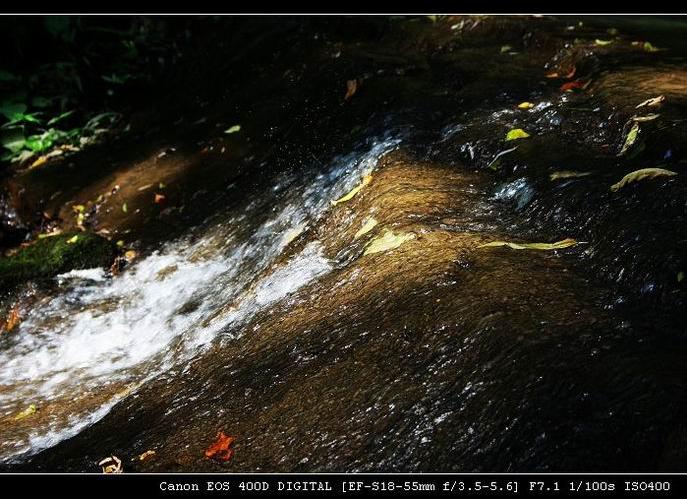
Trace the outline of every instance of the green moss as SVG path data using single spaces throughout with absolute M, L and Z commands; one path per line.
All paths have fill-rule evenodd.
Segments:
M 97 235 L 85 232 L 79 233 L 69 233 L 40 239 L 11 256 L 5 257 L 0 257 L 0 285 L 7 287 L 28 279 L 45 279 L 70 270 L 107 266 L 113 261 L 115 254 L 115 247 L 111 242 Z

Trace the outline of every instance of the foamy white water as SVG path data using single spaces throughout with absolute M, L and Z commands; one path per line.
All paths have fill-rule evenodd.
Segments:
M 254 200 L 242 211 L 205 230 L 203 235 L 190 243 L 184 239 L 170 243 L 162 249 L 135 263 L 120 275 L 109 279 L 101 269 L 73 271 L 57 277 L 60 293 L 38 303 L 12 336 L 11 344 L 0 352 L 0 415 L 8 417 L 30 404 L 40 407 L 86 392 L 96 392 L 104 386 L 128 387 L 90 405 L 86 404 L 24 434 L 0 429 L 0 461 L 20 454 L 33 453 L 71 436 L 106 415 L 114 404 L 131 393 L 131 389 L 169 368 L 189 361 L 220 335 L 227 338 L 239 336 L 246 321 L 329 272 L 333 267 L 323 254 L 318 241 L 307 244 L 302 251 L 280 265 L 273 264 L 293 239 L 315 226 L 333 200 L 348 191 L 376 166 L 378 159 L 399 144 L 398 139 L 374 143 L 367 153 L 339 158 L 323 171 L 312 176 L 310 182 L 302 183 L 303 175 L 281 178 L 266 198 Z M 244 227 L 268 209 L 271 216 L 254 227 Z

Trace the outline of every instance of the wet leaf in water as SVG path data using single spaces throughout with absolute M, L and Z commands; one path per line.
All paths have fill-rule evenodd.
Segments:
M 234 125 L 223 132 L 226 134 L 231 134 L 239 132 L 241 130 L 241 126 L 239 125 Z
M 112 455 L 101 460 L 98 464 L 102 469 L 102 473 L 107 474 L 116 474 L 123 473 L 123 469 L 121 460 L 116 456 Z
M 656 97 L 648 99 L 637 105 L 636 108 L 647 107 L 655 107 L 659 106 L 665 101 L 665 97 L 662 95 Z
M 501 52 L 502 54 L 508 52 L 512 50 L 512 46 L 508 45 L 503 45 L 500 50 L 500 54 Z
M 18 305 L 14 305 L 10 310 L 6 319 L 3 327 L 0 331 L 0 333 L 5 332 L 9 333 L 17 327 L 21 321 L 21 317 L 19 307 Z
M 531 136 L 527 132 L 520 128 L 516 128 L 509 131 L 506 136 L 506 141 L 516 140 L 518 139 L 527 138 Z
M 685 276 L 685 275 L 684 271 L 679 271 L 677 275 L 677 282 L 681 282 L 684 280 Z
M 617 183 L 612 185 L 610 189 L 615 192 L 630 183 L 645 179 L 648 179 L 663 176 L 675 176 L 678 174 L 672 171 L 660 168 L 646 168 L 644 169 L 636 170 L 626 175 Z
M 138 456 L 139 461 L 143 461 L 155 455 L 157 451 L 153 450 L 147 450 Z
M 632 117 L 632 121 L 640 123 L 641 122 L 645 122 L 652 121 L 656 119 L 661 115 L 659 114 L 648 114 L 650 115 L 642 116 L 634 116 Z
M 554 250 L 567 248 L 578 244 L 576 240 L 569 238 L 553 243 L 517 243 L 502 241 L 495 241 L 481 245 L 477 248 L 492 247 L 508 247 L 512 249 L 519 250 L 531 249 L 536 250 Z
M 613 40 L 608 40 L 596 39 L 595 41 L 595 45 L 600 46 L 605 46 L 609 45 L 613 43 Z
M 372 179 L 372 175 L 367 175 L 363 177 L 362 182 L 348 193 L 342 197 L 338 199 L 330 202 L 333 206 L 343 202 L 349 201 L 351 199 L 364 187 L 370 183 Z
M 560 86 L 560 91 L 565 92 L 571 92 L 574 90 L 582 90 L 587 88 L 591 82 L 591 80 L 589 81 L 576 80 L 574 81 L 565 83 Z
M 123 203 L 122 206 L 122 210 L 125 214 L 126 213 L 128 212 L 128 208 L 127 203 Z
M 644 42 L 644 43 L 642 46 L 643 50 L 647 51 L 648 52 L 656 52 L 660 50 L 660 49 L 656 47 L 652 44 L 649 42 Z
M 355 234 L 353 239 L 357 239 L 362 236 L 371 231 L 378 223 L 374 218 L 368 218 L 361 228 Z
M 636 141 L 639 131 L 639 126 L 637 122 L 634 122 L 630 130 L 627 135 L 624 143 L 618 155 L 621 156 L 625 154 Z
M 14 420 L 20 420 L 30 416 L 36 413 L 37 412 L 37 408 L 35 404 L 30 404 L 29 407 L 17 414 L 14 418 Z
M 344 98 L 345 101 L 349 99 L 357 92 L 358 88 L 358 82 L 357 78 L 352 80 L 348 80 L 346 86 L 347 84 L 347 89 Z
M 549 175 L 551 181 L 552 180 L 565 179 L 583 177 L 591 175 L 591 172 L 580 172 L 565 170 L 561 171 L 557 171 L 553 172 Z
M 392 231 L 387 229 L 384 234 L 372 240 L 365 250 L 362 256 L 387 251 L 396 248 L 415 237 L 415 235 L 411 233 L 402 233 L 396 234 Z
M 516 106 L 520 109 L 530 109 L 534 107 L 534 104 L 526 101 L 521 103 Z
M 235 436 L 228 436 L 223 433 L 225 432 L 220 431 L 215 442 L 205 450 L 205 457 L 225 462 L 231 459 L 234 455 L 234 451 L 231 447 L 235 440 Z
M 516 150 L 517 150 L 517 146 L 500 152 L 494 157 L 488 166 L 488 168 L 489 168 L 493 170 L 497 170 L 500 165 L 502 157 Z
M 73 244 L 77 242 L 78 240 L 78 235 L 76 235 L 65 241 L 69 244 Z

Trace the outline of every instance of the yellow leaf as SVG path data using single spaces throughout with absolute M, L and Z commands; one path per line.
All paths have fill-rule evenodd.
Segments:
M 380 236 L 371 241 L 362 255 L 367 255 L 387 251 L 396 248 L 415 237 L 415 235 L 411 233 L 403 233 L 397 234 L 387 229 L 382 236 Z
M 138 456 L 139 460 L 142 461 L 143 461 L 148 458 L 153 456 L 157 453 L 156 452 L 155 450 L 147 450 Z
M 136 258 L 137 254 L 137 252 L 133 250 L 129 250 L 124 253 L 124 257 L 128 260 L 130 261 Z
M 230 134 L 238 132 L 241 130 L 241 126 L 239 125 L 235 125 L 224 131 L 225 134 Z
M 374 218 L 369 218 L 358 231 L 354 234 L 354 239 L 357 239 L 367 233 L 371 231 L 378 223 Z
M 78 235 L 76 235 L 67 240 L 68 245 L 69 244 L 73 244 L 77 242 L 78 240 Z
M 354 197 L 362 188 L 370 183 L 372 179 L 372 175 L 366 175 L 363 179 L 361 183 L 340 199 L 331 202 L 332 205 L 335 205 L 344 202 L 348 201 Z
M 122 211 L 125 213 L 129 212 L 128 211 L 127 203 L 123 203 L 122 206 Z
M 636 106 L 637 109 L 643 107 L 655 107 L 659 106 L 665 101 L 665 97 L 662 95 L 656 97 L 648 99 L 644 101 Z
M 635 116 L 631 119 L 635 122 L 646 122 L 651 121 L 656 119 L 661 115 L 659 114 L 648 114 L 650 115 L 642 116 Z
M 567 248 L 578 244 L 576 240 L 569 238 L 553 243 L 517 243 L 502 241 L 495 241 L 481 245 L 477 248 L 490 247 L 501 247 L 506 246 L 513 249 L 518 250 L 530 249 L 537 250 L 554 250 Z
M 587 176 L 591 174 L 591 172 L 580 172 L 564 170 L 562 171 L 555 171 L 550 174 L 550 180 L 566 179 L 571 178 L 575 178 Z
M 79 213 L 83 213 L 85 210 L 85 206 L 81 204 L 77 205 L 73 205 L 72 207 L 75 212 Z
M 615 192 L 630 183 L 649 178 L 653 178 L 661 176 L 674 176 L 678 174 L 672 171 L 660 168 L 646 168 L 644 169 L 636 170 L 626 175 L 617 183 L 612 185 L 610 189 Z
M 17 414 L 14 418 L 14 420 L 20 420 L 36 413 L 37 409 L 36 405 L 32 404 L 28 406 L 28 408 L 24 410 Z
M 530 137 L 530 136 L 527 132 L 522 129 L 518 128 L 510 130 L 507 134 L 505 140 L 508 141 Z
M 516 106 L 520 109 L 530 109 L 534 107 L 534 104 L 526 101 L 521 103 Z
M 119 240 L 116 242 L 116 246 L 119 248 L 122 248 L 124 245 L 125 244 L 123 240 Z
M 609 45 L 613 43 L 613 40 L 608 40 L 597 39 L 596 38 L 595 43 L 597 46 L 604 46 Z
M 45 156 L 41 156 L 35 160 L 30 166 L 30 168 L 35 168 L 40 166 L 46 163 L 47 161 L 47 157 Z

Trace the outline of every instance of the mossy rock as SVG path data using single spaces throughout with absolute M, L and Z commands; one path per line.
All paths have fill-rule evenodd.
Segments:
M 3 288 L 8 287 L 29 279 L 46 279 L 71 270 L 108 266 L 113 262 L 116 252 L 114 245 L 106 239 L 95 234 L 84 232 L 63 234 L 40 239 L 11 256 L 5 257 L 0 257 L 0 284 Z

